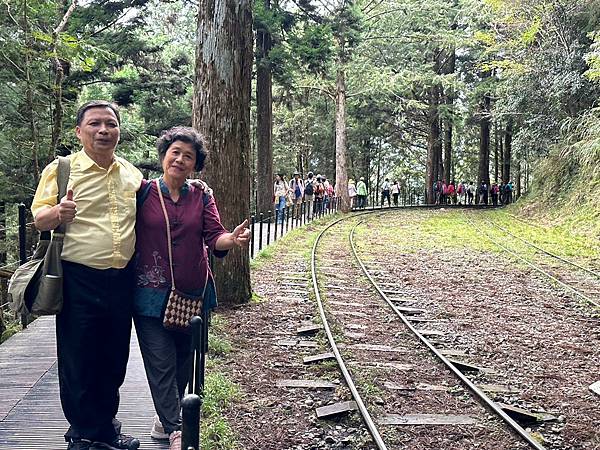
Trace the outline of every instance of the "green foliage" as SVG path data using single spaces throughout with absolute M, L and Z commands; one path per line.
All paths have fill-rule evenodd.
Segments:
M 239 398 L 240 394 L 239 389 L 223 373 L 208 373 L 205 380 L 205 390 L 202 407 L 203 419 L 201 422 L 201 434 L 202 448 L 209 449 L 233 449 L 237 448 L 237 444 L 234 432 L 226 420 L 222 415 L 222 410 Z

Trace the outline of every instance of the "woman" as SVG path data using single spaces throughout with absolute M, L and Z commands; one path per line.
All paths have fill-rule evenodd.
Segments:
M 286 182 L 282 174 L 277 174 L 273 189 L 274 191 L 274 199 L 277 219 L 278 223 L 283 223 L 284 212 L 286 205 L 286 197 L 288 193 L 289 187 Z
M 354 181 L 353 179 L 349 179 L 348 184 L 348 193 L 350 201 L 350 207 L 352 210 L 355 206 L 355 198 L 357 194 L 356 186 Z
M 134 322 L 156 411 L 151 435 L 156 438 L 170 439 L 170 450 L 181 450 L 181 423 L 180 404 L 188 379 L 191 350 L 191 336 L 177 331 L 168 330 L 163 327 L 161 317 L 171 285 L 171 269 L 166 221 L 158 189 L 158 185 L 164 201 L 170 227 L 174 282 L 177 289 L 192 295 L 204 295 L 204 308 L 210 308 L 216 306 L 216 299 L 214 283 L 207 259 L 206 245 L 218 257 L 224 257 L 228 250 L 236 246 L 245 247 L 248 243 L 250 234 L 245 221 L 230 234 L 221 224 L 218 211 L 213 197 L 197 184 L 190 184 L 186 179 L 193 171 L 202 171 L 207 153 L 203 137 L 192 128 L 176 127 L 165 132 L 157 142 L 158 154 L 164 175 L 156 180 L 148 181 L 144 180 L 138 194 L 136 258 L 136 288 L 134 298 Z

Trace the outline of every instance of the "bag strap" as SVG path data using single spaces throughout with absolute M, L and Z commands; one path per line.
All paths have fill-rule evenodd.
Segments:
M 172 290 L 175 290 L 175 284 L 173 267 L 172 246 L 170 229 L 170 225 L 165 205 L 164 200 L 161 189 L 159 179 L 155 179 L 161 205 L 165 219 L 167 236 L 168 248 L 169 261 L 171 277 L 172 282 L 171 287 L 172 285 Z
M 58 156 L 57 180 L 58 190 L 58 203 L 66 195 L 67 191 L 67 186 L 70 174 L 70 161 L 68 157 Z M 58 233 L 64 234 L 66 230 L 66 225 L 62 222 L 53 232 Z

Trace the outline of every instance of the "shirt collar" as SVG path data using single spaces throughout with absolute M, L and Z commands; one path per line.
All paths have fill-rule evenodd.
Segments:
M 94 166 L 100 168 L 94 160 L 86 153 L 84 149 L 82 149 L 79 153 L 78 151 L 80 161 L 79 163 L 82 170 L 86 170 Z M 117 164 L 118 166 L 119 161 L 116 155 L 114 156 L 113 157 L 113 162 L 111 165 Z M 110 166 L 109 169 L 107 170 L 110 170 Z
M 164 181 L 163 176 L 159 176 L 159 183 L 163 194 L 170 194 L 169 190 L 165 182 Z M 190 188 L 190 184 L 188 180 L 186 180 L 180 190 L 180 195 L 184 196 L 188 193 Z

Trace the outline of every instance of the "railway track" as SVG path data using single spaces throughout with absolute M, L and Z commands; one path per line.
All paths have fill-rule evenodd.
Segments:
M 330 346 L 376 448 L 465 450 L 470 448 L 501 449 L 518 449 L 531 448 L 543 450 L 543 446 L 462 372 L 473 368 L 452 360 L 450 356 L 460 356 L 460 349 L 441 348 L 434 342 L 441 335 L 428 327 L 435 319 L 429 316 L 427 311 L 414 306 L 414 297 L 386 279 L 385 270 L 369 268 L 378 264 L 360 255 L 356 248 L 354 231 L 360 224 L 360 216 L 335 221 L 319 235 L 313 246 L 311 265 L 313 286 L 321 318 Z
M 593 268 L 585 267 L 578 263 L 541 247 L 516 234 L 492 221 L 484 219 L 484 223 L 497 230 L 503 234 L 503 242 L 499 241 L 468 217 L 469 223 L 491 242 L 516 259 L 524 263 L 549 279 L 571 294 L 582 300 L 586 303 L 600 309 L 600 272 Z M 520 251 L 505 241 L 517 242 L 532 250 L 536 259 L 528 258 Z

